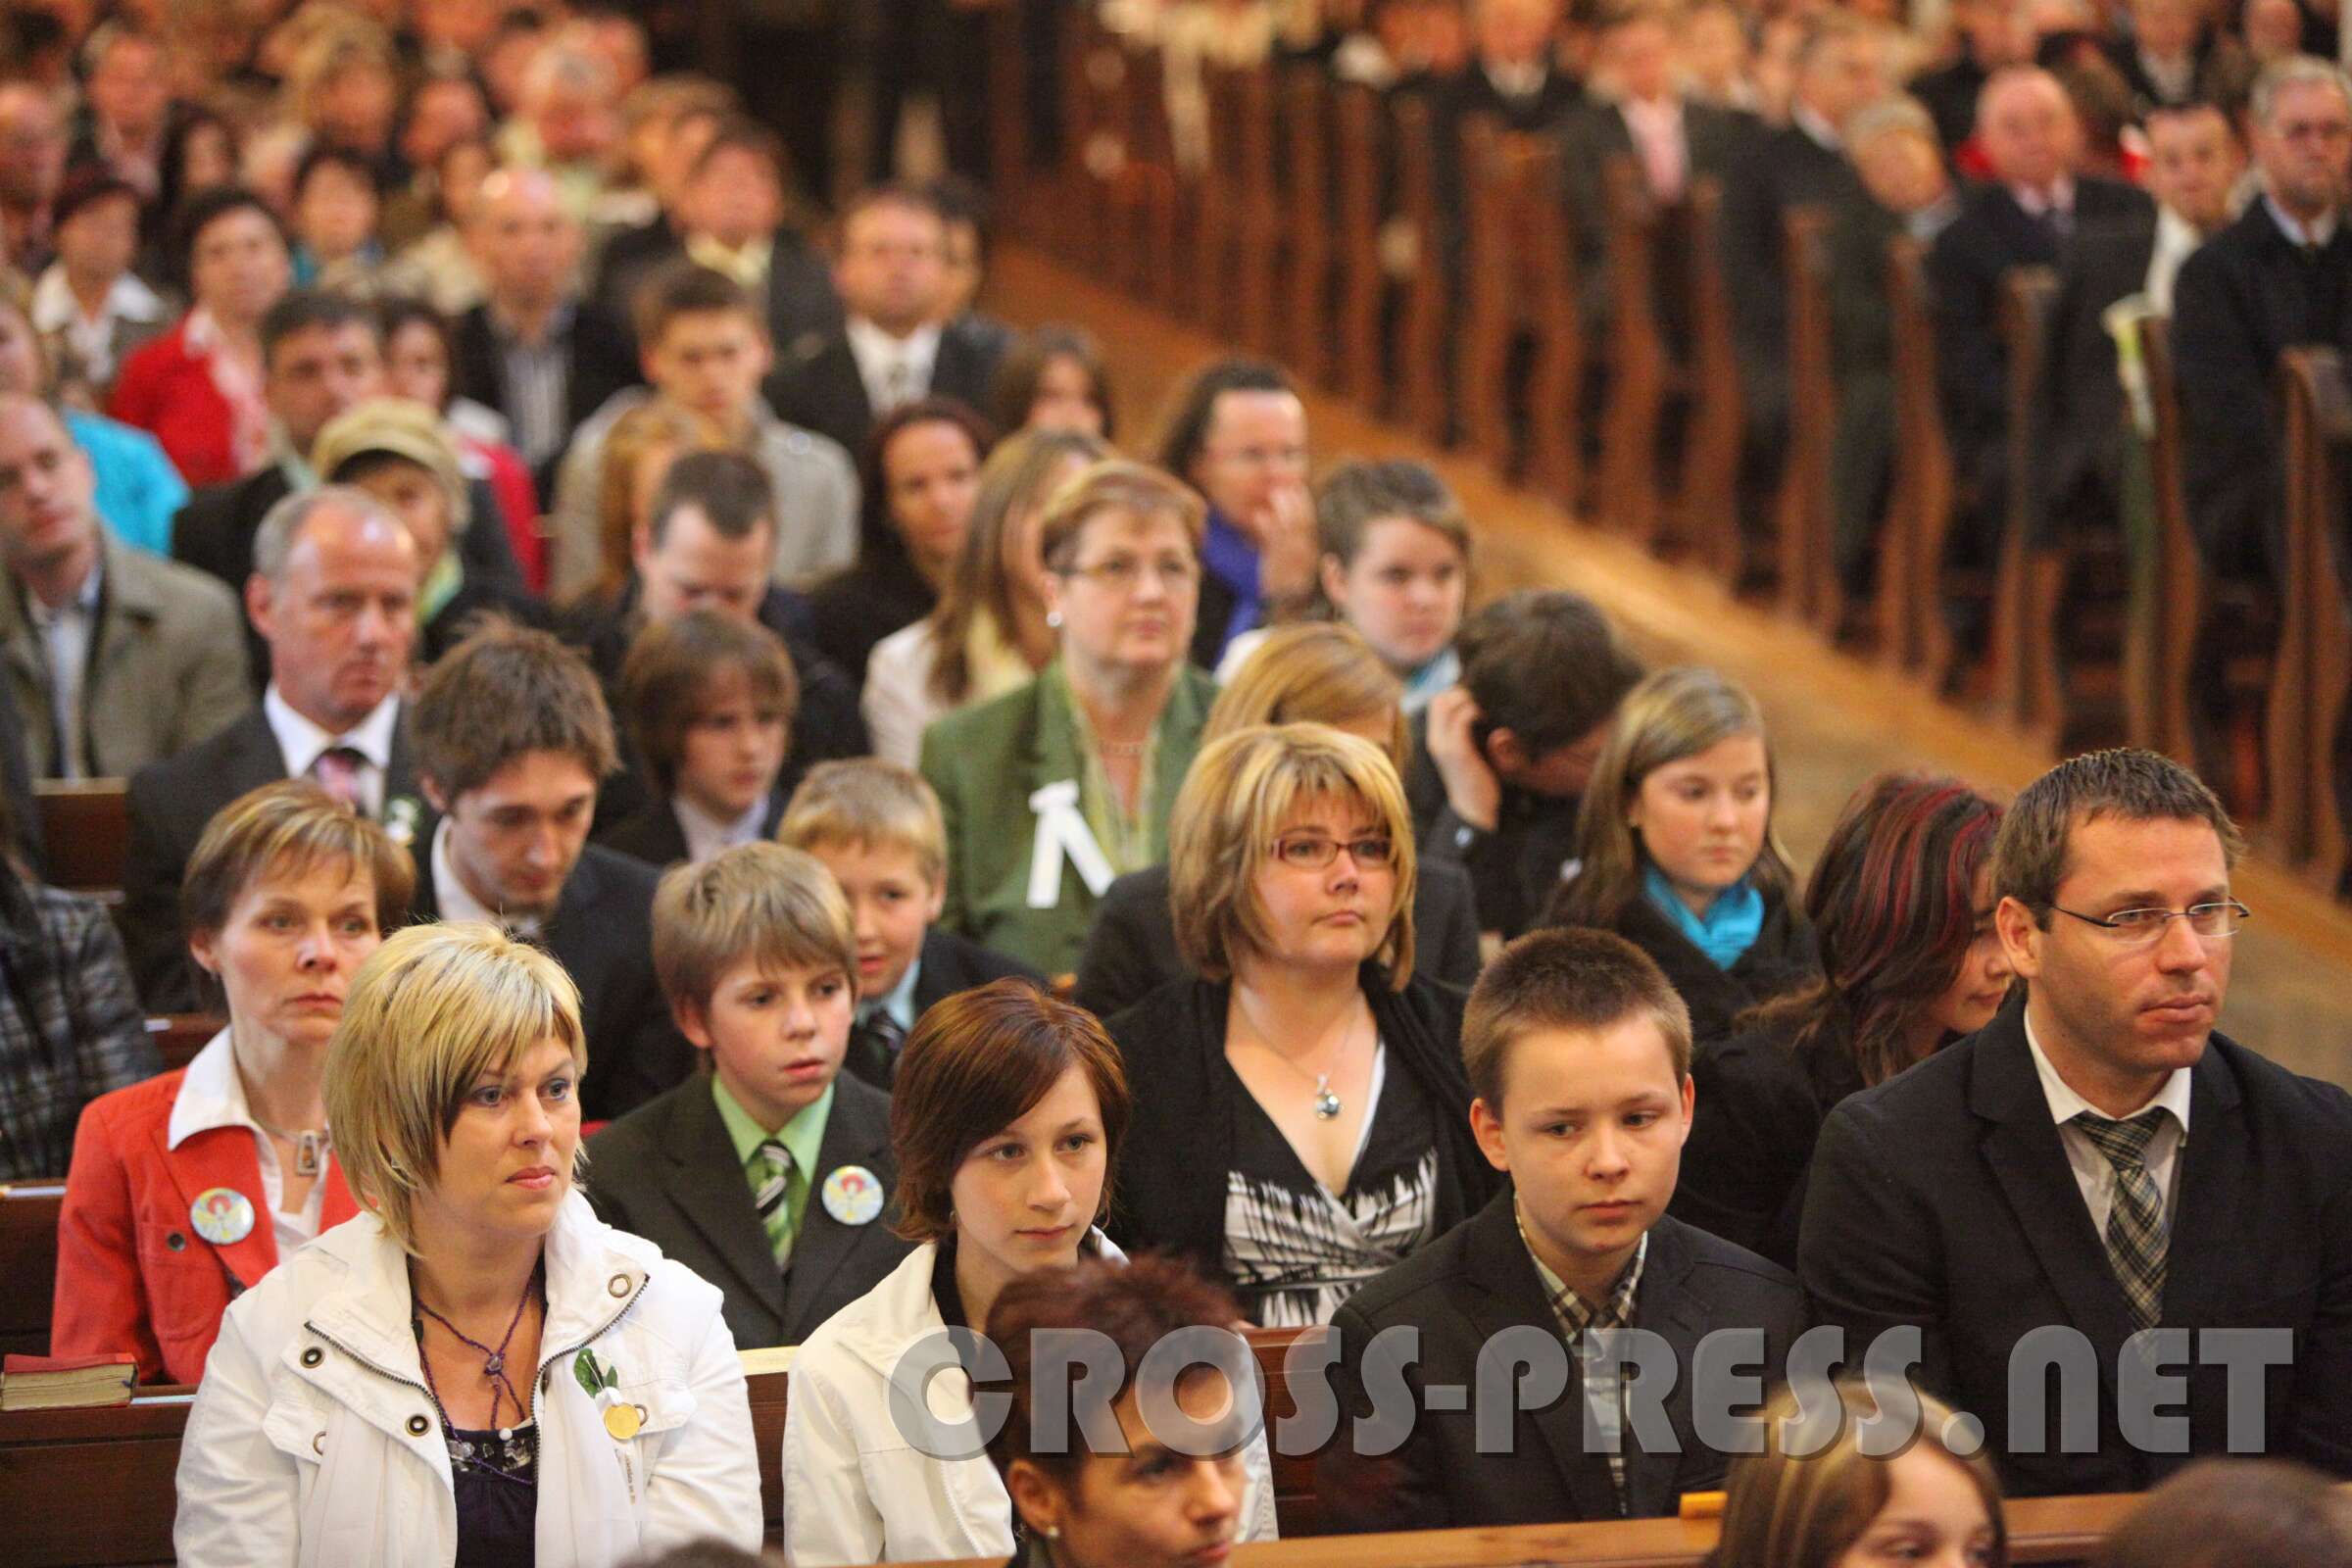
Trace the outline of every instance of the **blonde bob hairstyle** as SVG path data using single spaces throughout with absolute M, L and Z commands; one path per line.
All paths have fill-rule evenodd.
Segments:
M 1341 726 L 1369 721 L 1383 724 L 1389 732 L 1381 741 L 1401 775 L 1409 743 L 1399 679 L 1355 628 L 1339 622 L 1298 622 L 1269 631 L 1215 698 L 1200 735 L 1203 746 L 1246 727 L 1305 721 Z
M 1188 772 L 1170 817 L 1170 893 L 1178 944 L 1190 968 L 1209 980 L 1228 980 L 1236 952 L 1266 952 L 1270 942 L 1254 884 L 1278 838 L 1310 803 L 1332 797 L 1360 803 L 1380 818 L 1395 850 L 1395 874 L 1385 937 L 1374 956 L 1387 969 L 1392 987 L 1400 991 L 1410 979 L 1414 951 L 1412 907 L 1416 877 L 1411 818 L 1396 769 L 1387 754 L 1368 741 L 1315 722 L 1245 728 L 1203 747 Z
M 1763 1409 L 1764 1450 L 1735 1458 L 1731 1464 L 1719 1545 L 1708 1563 L 1723 1568 L 1831 1568 L 1863 1537 L 1891 1494 L 1890 1459 L 1861 1453 L 1857 1422 L 1878 1414 L 1878 1405 L 1862 1381 L 1845 1380 L 1834 1385 L 1831 1404 L 1805 1409 L 1790 1388 L 1779 1389 Z M 1988 1568 L 2006 1568 L 2008 1557 L 2000 1482 L 1984 1448 L 1964 1457 L 1949 1446 L 1953 1410 L 1922 1393 L 1915 1446 L 1939 1454 L 1965 1472 L 1984 1503 L 1991 1528 Z M 1839 1417 L 1837 1433 L 1824 1446 L 1826 1415 Z
M 1763 845 L 1745 877 L 1766 898 L 1786 902 L 1794 897 L 1794 877 L 1771 821 L 1779 797 L 1777 767 L 1760 708 L 1745 689 L 1711 667 L 1688 666 L 1655 671 L 1633 689 L 1619 706 L 1610 737 L 1595 761 L 1579 815 L 1577 838 L 1581 873 L 1562 890 L 1557 906 L 1566 923 L 1611 925 L 1642 894 L 1645 853 L 1627 815 L 1650 773 L 1732 739 L 1751 735 L 1764 744 L 1768 799 Z
M 577 988 L 563 966 L 546 953 L 481 922 L 413 925 L 389 938 L 358 968 L 327 1054 L 322 1091 L 336 1152 L 354 1196 L 376 1212 L 405 1250 L 415 1253 L 414 1204 L 438 1182 L 443 1150 L 467 1098 L 483 1075 L 503 1071 L 533 1047 L 553 1039 L 570 1051 L 577 1082 L 586 1075 L 587 1057 Z M 583 1161 L 576 1152 L 572 1176 L 577 1181 Z

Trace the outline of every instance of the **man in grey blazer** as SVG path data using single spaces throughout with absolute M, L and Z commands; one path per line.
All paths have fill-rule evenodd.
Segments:
M 94 505 L 94 470 L 53 408 L 31 396 L 0 395 L 0 564 L 11 591 L 0 595 L 0 670 L 24 720 L 28 754 L 36 776 L 62 778 L 121 777 L 207 738 L 232 722 L 250 704 L 239 612 L 229 592 L 200 572 L 122 546 L 107 535 Z

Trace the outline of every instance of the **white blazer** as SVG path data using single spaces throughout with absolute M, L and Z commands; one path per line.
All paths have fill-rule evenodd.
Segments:
M 937 1244 L 920 1245 L 874 1289 L 828 1319 L 799 1348 L 792 1363 L 782 1453 L 784 1541 L 794 1568 L 849 1568 L 880 1562 L 1009 1557 L 1015 1548 L 1010 1498 L 987 1455 L 942 1461 L 916 1451 L 892 1419 L 888 1393 L 890 1373 L 908 1347 L 946 1327 L 931 1291 Z M 1242 1541 L 1273 1541 L 1277 1531 L 1270 1459 L 1262 1431 L 1247 1450 Z M 949 1423 L 970 1418 L 970 1385 L 952 1371 L 933 1379 L 929 1397 L 935 1415 Z M 1126 1255 L 1097 1231 L 1097 1256 L 1122 1264 Z
M 361 1214 L 303 1249 L 230 1305 L 204 1373 L 179 1453 L 174 1547 L 181 1568 L 238 1565 L 448 1565 L 456 1560 L 457 1523 L 450 1460 L 412 1333 L 404 1252 L 373 1214 Z M 763 1537 L 760 1480 L 744 1373 L 722 1314 L 720 1293 L 648 1243 L 606 1227 L 574 1192 L 546 1241 L 547 1316 L 532 1401 L 538 1423 L 536 1552 L 542 1568 L 609 1568 L 712 1536 L 757 1552 Z M 574 1368 L 585 1347 L 618 1382 L 618 1400 L 644 1409 L 641 1431 L 616 1442 Z

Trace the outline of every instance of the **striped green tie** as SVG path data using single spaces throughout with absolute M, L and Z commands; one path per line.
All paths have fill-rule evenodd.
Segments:
M 2117 1178 L 2104 1239 L 2112 1266 L 2126 1296 L 2136 1329 L 2153 1328 L 2160 1322 L 2166 1279 L 2169 1227 L 2162 1195 L 2144 1163 L 2146 1148 L 2163 1122 L 2164 1110 L 2150 1109 L 2125 1121 L 2082 1112 L 2074 1121 L 2113 1166 Z
M 754 1153 L 760 1164 L 761 1180 L 756 1194 L 756 1206 L 780 1270 L 788 1265 L 793 1244 L 793 1224 L 790 1200 L 803 1179 L 789 1151 L 779 1140 L 765 1139 Z

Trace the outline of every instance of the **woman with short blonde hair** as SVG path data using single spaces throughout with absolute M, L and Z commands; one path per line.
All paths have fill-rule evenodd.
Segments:
M 1114 1232 L 1126 1246 L 1167 1249 L 1232 1281 L 1251 1317 L 1269 1327 L 1322 1322 L 1361 1283 L 1474 1211 L 1492 1192 L 1494 1177 L 1471 1138 L 1459 1046 L 1463 994 L 1413 973 L 1415 861 L 1409 813 L 1392 760 L 1370 741 L 1316 723 L 1240 729 L 1204 748 L 1179 798 L 1170 830 L 1170 884 L 1179 943 L 1195 974 L 1159 988 L 1107 1022 L 1136 1085 L 1135 1177 Z
M 323 1237 L 229 1308 L 198 1393 L 181 1456 L 173 1547 L 183 1565 L 535 1561 L 617 1566 L 706 1537 L 756 1548 L 762 1515 L 744 1377 L 716 1290 L 646 1243 L 601 1224 L 576 1190 L 584 1046 L 576 988 L 553 957 L 485 924 L 412 926 L 384 944 L 361 969 L 329 1054 L 326 1096 L 364 1214 Z M 307 1453 L 279 1442 L 281 1433 L 310 1434 Z
M 147 1382 L 197 1383 L 230 1300 L 261 1282 L 291 1252 L 355 1213 L 342 1138 L 322 1097 L 326 1055 L 356 970 L 387 932 L 405 920 L 415 876 L 408 851 L 312 781 L 287 779 L 251 791 L 220 810 L 199 840 L 181 884 L 182 916 L 193 959 L 224 1000 L 228 1022 L 185 1067 L 98 1097 L 82 1112 L 61 1217 L 52 1349 L 61 1356 L 129 1351 Z

